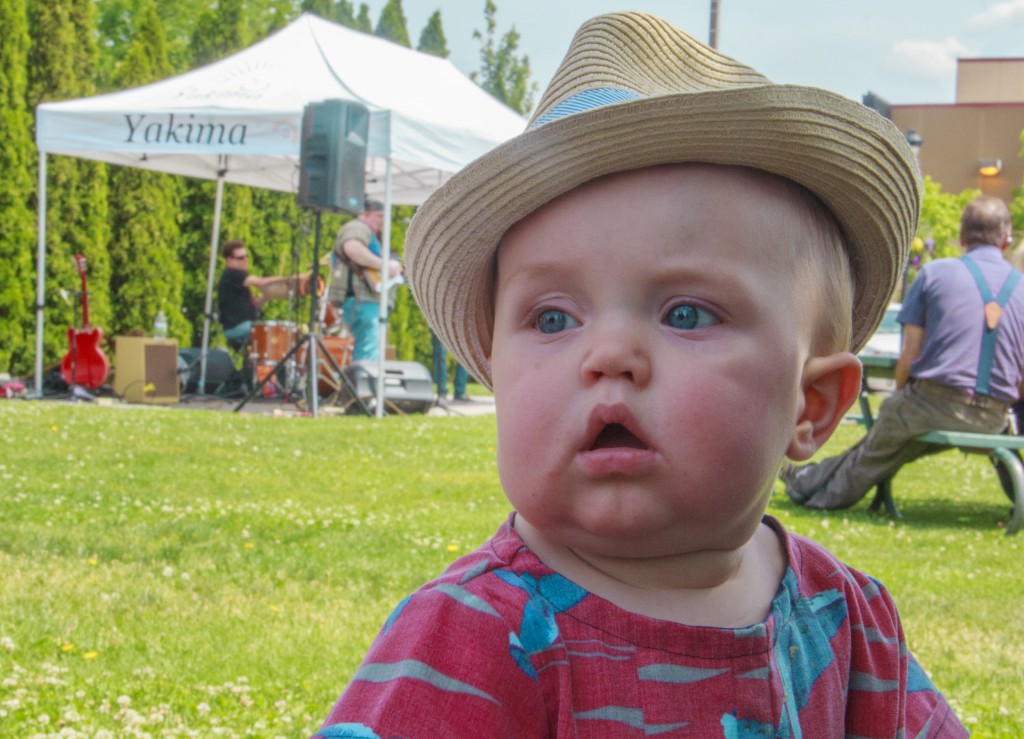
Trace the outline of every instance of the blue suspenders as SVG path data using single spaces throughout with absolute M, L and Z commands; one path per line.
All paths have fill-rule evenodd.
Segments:
M 983 334 L 977 374 L 977 380 L 975 390 L 978 394 L 989 395 L 990 376 L 995 353 L 998 324 L 1002 311 L 1014 290 L 1022 273 L 1012 268 L 999 293 L 994 300 L 988 283 L 977 265 L 966 255 L 961 259 L 968 268 L 977 285 L 985 305 L 985 313 L 986 323 Z

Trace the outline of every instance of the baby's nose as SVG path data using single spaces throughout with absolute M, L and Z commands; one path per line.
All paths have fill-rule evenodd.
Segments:
M 646 342 L 646 334 L 626 321 L 592 324 L 588 332 L 587 344 L 581 366 L 581 378 L 586 385 L 601 379 L 623 379 L 641 386 L 645 385 L 649 382 L 651 373 L 651 363 Z

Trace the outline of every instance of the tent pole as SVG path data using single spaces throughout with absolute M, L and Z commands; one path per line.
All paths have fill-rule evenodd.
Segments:
M 227 170 L 227 155 L 220 155 L 220 165 L 217 178 L 214 215 L 211 239 L 207 289 L 205 299 L 203 331 L 200 360 L 200 376 L 198 386 L 199 395 L 205 394 L 205 386 L 210 327 L 210 320 L 212 313 L 212 298 L 213 284 L 216 268 L 224 184 L 224 180 Z
M 391 224 L 392 212 L 392 160 L 389 155 L 386 161 L 384 209 L 384 221 L 382 229 L 382 256 L 381 283 L 382 288 L 380 298 L 378 374 L 376 406 L 376 418 L 382 418 L 384 414 L 386 349 L 387 345 L 389 296 L 392 282 L 389 276 Z
M 46 188 L 47 179 L 46 160 L 46 151 L 39 150 L 39 168 L 37 216 L 38 220 L 37 265 L 36 328 L 35 373 L 35 396 L 39 398 L 43 397 L 43 349 L 45 290 L 46 232 L 46 215 L 47 211 Z

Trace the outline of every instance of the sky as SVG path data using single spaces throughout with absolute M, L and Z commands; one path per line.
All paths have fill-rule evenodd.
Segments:
M 718 50 L 760 71 L 774 82 L 822 87 L 859 101 L 868 90 L 894 104 L 953 103 L 957 58 L 1024 57 L 1024 0 L 719 0 Z M 559 64 L 577 27 L 589 17 L 610 11 L 635 10 L 656 14 L 706 43 L 709 35 L 710 0 L 495 0 L 499 35 L 514 27 L 521 35 L 520 52 L 528 56 L 537 86 L 536 101 Z M 431 13 L 440 10 L 452 62 L 466 74 L 479 68 L 480 42 L 472 37 L 475 29 L 484 30 L 484 0 L 403 0 L 413 47 Z M 372 20 L 376 21 L 386 0 L 368 0 Z

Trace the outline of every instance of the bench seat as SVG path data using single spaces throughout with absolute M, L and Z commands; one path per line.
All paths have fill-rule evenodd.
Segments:
M 1000 434 L 984 434 L 968 432 L 938 430 L 918 436 L 919 440 L 939 447 L 959 449 L 966 453 L 976 453 L 988 455 L 994 463 L 1002 463 L 1012 480 L 1014 508 L 1006 529 L 1006 535 L 1012 535 L 1024 528 L 1024 466 L 1015 451 L 1024 449 L 1024 436 Z M 878 483 L 870 508 L 873 512 L 883 505 L 890 516 L 897 518 L 901 517 L 892 497 L 891 486 L 892 477 Z

